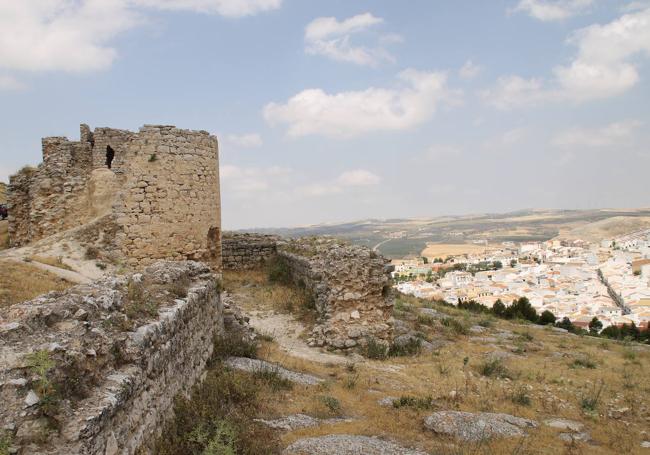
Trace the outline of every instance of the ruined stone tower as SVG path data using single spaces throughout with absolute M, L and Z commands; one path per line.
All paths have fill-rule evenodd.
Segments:
M 190 259 L 206 261 L 219 271 L 221 267 L 221 229 L 218 145 L 217 138 L 204 131 L 181 130 L 173 126 L 144 125 L 137 133 L 109 128 L 96 128 L 93 132 L 85 125 L 81 125 L 80 141 L 70 141 L 64 137 L 43 138 L 43 162 L 36 168 L 24 168 L 11 178 L 8 195 L 10 246 L 21 246 L 61 232 L 88 225 L 95 226 L 94 234 L 128 264 L 134 266 L 147 264 L 160 259 Z

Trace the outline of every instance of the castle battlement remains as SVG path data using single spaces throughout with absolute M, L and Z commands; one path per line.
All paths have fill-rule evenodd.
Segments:
M 37 168 L 26 167 L 11 177 L 8 195 L 10 244 L 15 247 L 34 242 L 54 234 L 92 223 L 101 227 L 97 232 L 103 246 L 132 266 L 148 264 L 161 259 L 180 260 L 188 259 L 208 262 L 218 271 L 221 266 L 221 229 L 218 143 L 217 138 L 204 131 L 181 130 L 173 126 L 145 125 L 137 132 L 107 128 L 97 128 L 93 131 L 86 125 L 81 124 L 79 141 L 71 141 L 64 137 L 50 137 L 42 139 L 43 161 Z

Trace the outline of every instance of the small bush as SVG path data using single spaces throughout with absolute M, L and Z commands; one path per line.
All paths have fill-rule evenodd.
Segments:
M 346 378 L 344 382 L 344 386 L 348 389 L 350 390 L 355 389 L 359 379 L 360 375 L 358 373 L 354 374 L 349 374 Z
M 327 395 L 323 395 L 318 398 L 320 403 L 326 408 L 327 412 L 331 415 L 337 416 L 341 414 L 342 407 L 338 399 L 334 397 Z
M 422 325 L 429 326 L 434 326 L 435 324 L 436 319 L 434 317 L 427 315 L 423 314 L 419 314 L 417 318 L 417 322 Z
M 87 260 L 94 260 L 99 259 L 100 255 L 100 251 L 97 247 L 93 246 L 88 246 L 85 251 L 84 258 Z
M 107 265 L 105 263 L 101 262 L 98 262 L 95 264 L 97 268 L 101 270 L 105 270 L 107 269 Z
M 594 369 L 597 367 L 596 363 L 586 356 L 582 357 L 579 357 L 575 359 L 574 360 L 570 366 L 572 368 L 583 368 Z
M 289 380 L 281 375 L 278 370 L 266 368 L 262 368 L 254 373 L 253 375 L 255 379 L 262 382 L 269 387 L 272 391 L 276 392 L 282 390 L 291 390 L 293 387 L 293 383 Z
M 12 439 L 11 435 L 0 430 L 0 455 L 8 455 L 11 453 L 12 443 Z
M 280 442 L 275 431 L 257 423 L 253 420 L 264 406 L 260 399 L 260 382 L 250 375 L 232 371 L 219 367 L 209 370 L 204 381 L 193 389 L 190 399 L 180 396 L 175 400 L 174 411 L 175 418 L 166 427 L 153 452 L 160 455 L 197 454 L 206 455 L 273 455 L 281 453 Z
M 393 401 L 393 408 L 400 408 L 407 407 L 421 410 L 429 410 L 434 408 L 434 399 L 430 396 L 424 397 L 402 396 L 401 397 Z
M 478 366 L 478 373 L 486 377 L 507 378 L 512 379 L 512 375 L 503 363 L 501 359 L 497 358 L 487 360 Z
M 532 402 L 527 390 L 525 387 L 522 386 L 515 389 L 509 399 L 515 404 L 523 406 L 530 406 Z
M 267 275 L 269 283 L 277 283 L 287 285 L 291 284 L 291 276 L 289 267 L 285 259 L 278 256 L 273 256 L 267 263 Z
M 579 401 L 580 405 L 583 410 L 592 412 L 597 410 L 599 406 L 601 398 L 602 393 L 604 389 L 604 384 L 602 381 L 599 385 L 595 385 L 592 389 L 585 394 L 582 395 Z
M 401 344 L 391 344 L 388 351 L 388 356 L 392 357 L 411 356 L 417 355 L 421 352 L 422 346 L 422 340 L 417 337 L 410 337 L 405 343 Z
M 50 378 L 50 372 L 56 365 L 49 352 L 45 350 L 42 350 L 31 353 L 26 357 L 27 365 L 33 374 L 37 377 L 36 384 L 36 391 L 40 398 L 39 405 L 42 411 L 47 415 L 53 416 L 57 413 L 60 399 L 57 386 Z
M 460 335 L 467 335 L 469 332 L 467 327 L 461 322 L 454 318 L 448 317 L 441 320 L 442 325 L 448 328 L 453 334 Z
M 370 359 L 383 360 L 387 358 L 388 354 L 388 347 L 374 338 L 369 338 L 366 345 L 365 350 L 365 356 Z
M 188 276 L 184 275 L 178 279 L 173 281 L 167 285 L 167 289 L 174 298 L 181 299 L 187 297 L 188 292 L 191 282 Z
M 627 349 L 623 351 L 623 358 L 626 360 L 631 361 L 635 361 L 637 357 L 636 353 L 632 350 L 631 349 Z
M 127 291 L 126 293 L 127 301 L 124 307 L 124 311 L 129 319 L 137 319 L 157 316 L 158 312 L 157 305 L 149 298 L 144 285 L 141 281 L 130 280 L 127 285 Z

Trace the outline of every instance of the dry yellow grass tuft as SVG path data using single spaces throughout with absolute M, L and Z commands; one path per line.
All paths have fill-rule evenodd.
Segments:
M 69 282 L 62 279 L 53 274 L 28 264 L 11 261 L 0 261 L 0 306 L 4 307 L 31 299 L 47 292 L 64 290 L 73 285 Z
M 64 263 L 61 257 L 42 256 L 36 255 L 28 258 L 30 260 L 26 262 L 32 261 L 58 268 L 66 270 L 74 270 L 70 266 Z
M 0 221 L 0 250 L 7 249 L 9 246 L 8 225 L 8 222 L 6 221 Z

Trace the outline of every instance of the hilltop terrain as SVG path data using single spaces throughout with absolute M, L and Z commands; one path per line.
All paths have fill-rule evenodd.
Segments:
M 595 241 L 633 231 L 650 227 L 650 209 L 602 209 L 598 210 L 525 210 L 503 214 L 488 214 L 440 217 L 429 219 L 410 219 L 366 220 L 348 223 L 319 225 L 295 228 L 258 229 L 254 231 L 277 234 L 290 237 L 328 235 L 373 248 L 391 258 L 399 258 L 409 255 L 420 255 L 428 243 L 439 244 L 458 244 L 480 242 L 496 243 L 506 241 L 522 242 L 527 241 L 544 241 L 558 237 L 564 239 L 580 239 L 588 241 Z

